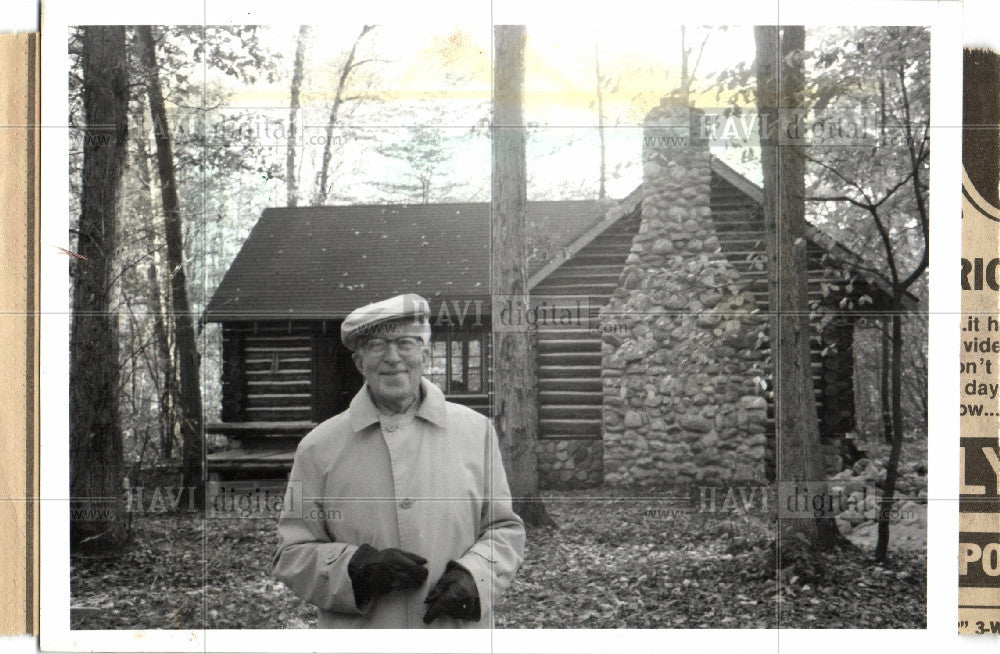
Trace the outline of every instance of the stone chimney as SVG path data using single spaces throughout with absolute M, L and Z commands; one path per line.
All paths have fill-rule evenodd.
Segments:
M 605 480 L 611 484 L 654 486 L 661 484 L 763 479 L 766 438 L 766 405 L 761 380 L 767 375 L 758 340 L 767 318 L 753 312 L 754 305 L 741 280 L 723 255 L 712 219 L 710 202 L 711 158 L 707 140 L 700 137 L 700 112 L 667 98 L 651 111 L 644 124 L 642 218 L 618 285 L 601 315 L 602 349 L 604 461 Z

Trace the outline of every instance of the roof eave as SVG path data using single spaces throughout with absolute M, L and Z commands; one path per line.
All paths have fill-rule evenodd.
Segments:
M 528 290 L 535 287 L 587 245 L 624 217 L 632 214 L 640 208 L 643 195 L 643 185 L 641 184 L 625 198 L 617 202 L 606 211 L 603 218 L 566 247 L 555 257 L 528 278 Z

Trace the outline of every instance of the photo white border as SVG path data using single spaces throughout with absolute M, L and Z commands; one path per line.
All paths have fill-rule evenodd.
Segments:
M 360 6 L 321 6 L 299 0 L 276 2 L 212 0 L 206 3 L 178 0 L 154 8 L 119 2 L 98 5 L 56 0 L 43 6 L 42 68 L 42 175 L 43 193 L 41 248 L 41 500 L 41 645 L 46 650 L 101 651 L 388 651 L 459 652 L 513 651 L 620 652 L 656 650 L 712 652 L 777 651 L 841 652 L 907 648 L 947 651 L 956 649 L 957 589 L 957 444 L 959 284 L 958 275 L 960 203 L 961 47 L 961 5 L 956 2 L 844 2 L 819 4 L 734 2 L 688 3 L 677 7 L 635 1 L 574 3 L 570 13 L 565 5 L 536 2 L 438 2 L 431 12 L 426 3 L 372 2 Z M 494 630 L 335 631 L 321 630 L 93 631 L 69 629 L 68 467 L 68 382 L 69 286 L 67 258 L 52 246 L 68 248 L 68 170 L 67 29 L 75 24 L 318 24 L 327 20 L 419 24 L 448 22 L 479 23 L 555 23 L 577 25 L 660 21 L 668 31 L 678 24 L 746 24 L 931 25 L 932 116 L 930 314 L 928 375 L 933 384 L 929 407 L 928 618 L 927 630 Z

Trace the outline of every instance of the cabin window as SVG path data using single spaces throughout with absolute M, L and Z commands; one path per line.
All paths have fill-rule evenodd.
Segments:
M 448 335 L 433 339 L 431 345 L 431 362 L 429 374 L 430 379 L 448 395 L 475 394 L 484 394 L 485 364 L 483 339 L 471 335 L 459 334 L 457 335 Z

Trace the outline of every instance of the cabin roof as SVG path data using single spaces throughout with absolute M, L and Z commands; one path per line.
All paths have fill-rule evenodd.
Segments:
M 340 319 L 359 306 L 407 291 L 421 294 L 431 302 L 447 298 L 484 298 L 488 294 L 491 229 L 489 203 L 445 203 L 437 204 L 345 205 L 265 209 L 209 302 L 203 320 L 210 322 L 299 319 L 304 320 Z M 624 216 L 630 215 L 641 206 L 642 185 L 619 202 L 575 201 L 537 201 L 528 203 L 527 242 L 538 247 L 542 256 L 529 256 L 529 288 L 533 288 L 572 256 Z M 855 270 L 876 287 L 887 294 L 888 282 L 871 270 L 861 257 L 814 226 L 807 224 L 807 238 L 827 252 L 841 265 Z M 714 156 L 711 170 L 759 204 L 762 200 L 760 187 Z M 903 304 L 912 309 L 917 298 L 907 293 Z
M 353 205 L 265 209 L 212 297 L 205 314 L 206 321 L 289 319 L 341 319 L 358 306 L 400 293 L 415 292 L 427 298 L 485 296 L 489 291 L 489 272 L 491 228 L 489 203 L 445 203 L 441 204 Z M 597 201 L 541 201 L 528 203 L 528 241 L 551 251 L 565 247 L 601 221 L 606 210 Z M 545 263 L 534 256 L 531 261 L 533 272 Z

